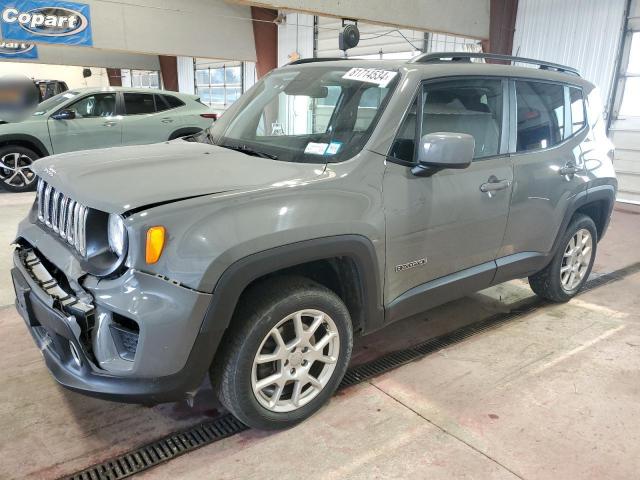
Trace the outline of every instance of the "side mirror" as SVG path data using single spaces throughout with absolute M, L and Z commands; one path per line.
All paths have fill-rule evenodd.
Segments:
M 475 143 L 473 136 L 461 133 L 440 132 L 423 135 L 418 148 L 418 165 L 412 168 L 412 173 L 417 176 L 428 176 L 440 170 L 447 169 L 463 169 L 468 167 L 471 163 L 474 155 Z
M 66 109 L 64 109 L 60 111 L 50 117 L 56 120 L 68 120 L 75 119 L 76 115 L 74 111 Z

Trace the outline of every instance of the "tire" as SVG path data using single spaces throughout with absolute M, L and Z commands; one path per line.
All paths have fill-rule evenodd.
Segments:
M 576 214 L 561 239 L 560 246 L 549 264 L 541 271 L 529 277 L 529 283 L 533 291 L 539 296 L 547 300 L 558 303 L 570 301 L 583 287 L 592 269 L 597 249 L 597 243 L 598 239 L 596 226 L 591 218 L 582 214 Z M 578 251 L 572 242 L 577 240 L 582 246 Z M 586 248 L 590 242 L 590 247 L 587 253 Z M 585 231 L 589 234 L 588 240 Z M 573 272 L 573 281 L 571 276 Z
M 242 422 L 251 427 L 262 430 L 271 430 L 289 428 L 311 416 L 332 396 L 344 375 L 350 360 L 353 340 L 352 323 L 346 306 L 336 294 L 322 285 L 302 277 L 287 276 L 267 279 L 243 294 L 221 353 L 216 357 L 210 371 L 212 383 L 221 403 Z M 308 341 L 300 340 L 305 335 L 296 335 L 294 314 L 299 312 L 304 334 L 308 336 L 310 327 L 318 326 Z M 278 377 L 278 381 L 262 386 L 258 381 Z M 329 363 L 316 359 L 321 354 Z M 320 341 L 327 341 L 326 345 L 319 349 Z M 312 383 L 303 383 L 312 377 L 316 380 Z M 319 353 L 312 349 L 317 341 Z M 273 361 L 263 361 L 275 357 L 281 358 Z M 283 341 L 277 343 L 278 334 Z M 294 395 L 300 383 L 297 397 Z
M 0 186 L 6 190 L 12 192 L 23 192 L 35 190 L 37 184 L 36 179 L 37 177 L 29 167 L 33 162 L 39 158 L 38 154 L 32 150 L 18 145 L 9 145 L 0 148 Z

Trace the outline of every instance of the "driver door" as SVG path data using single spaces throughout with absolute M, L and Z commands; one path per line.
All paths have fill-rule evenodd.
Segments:
M 73 111 L 75 118 L 67 120 L 52 118 L 55 114 L 48 118 L 48 127 L 54 154 L 74 151 L 118 146 L 122 145 L 122 117 L 116 114 L 117 92 L 108 92 L 87 95 L 63 109 Z
M 421 312 L 431 306 L 489 286 L 495 272 L 495 258 L 501 246 L 507 223 L 513 176 L 512 166 L 507 153 L 507 138 L 503 135 L 506 114 L 506 82 L 499 79 L 470 79 L 429 82 L 424 84 L 403 122 L 392 147 L 383 185 L 386 226 L 387 260 L 385 290 L 385 303 L 391 306 L 391 319 Z M 428 176 L 414 176 L 409 165 L 416 162 L 415 145 L 423 135 L 436 132 L 451 132 L 471 134 L 476 142 L 472 164 L 464 169 L 445 169 Z M 482 185 L 500 182 L 500 188 L 486 193 Z M 400 310 L 392 308 L 399 303 L 406 303 Z M 404 166 L 393 160 L 404 160 Z

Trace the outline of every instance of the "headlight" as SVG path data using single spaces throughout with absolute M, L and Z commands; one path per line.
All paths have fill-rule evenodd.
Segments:
M 114 214 L 110 214 L 108 222 L 108 238 L 110 249 L 120 257 L 124 253 L 125 239 L 126 234 L 124 222 L 121 216 Z

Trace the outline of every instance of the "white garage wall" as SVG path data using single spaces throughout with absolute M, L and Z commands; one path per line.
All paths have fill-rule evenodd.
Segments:
M 621 34 L 623 29 L 626 0 L 519 0 L 513 46 L 513 54 L 567 65 L 577 68 L 582 76 L 598 86 L 605 101 L 609 99 Z
M 106 69 L 102 68 L 91 68 L 92 74 L 88 79 L 83 77 L 83 67 L 60 65 L 38 64 L 29 64 L 17 62 L 0 62 L 0 77 L 7 75 L 25 75 L 30 78 L 35 79 L 58 80 L 65 81 L 70 89 L 89 87 L 105 87 L 109 85 Z

